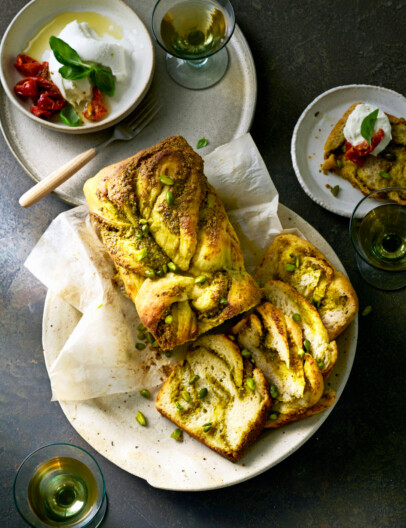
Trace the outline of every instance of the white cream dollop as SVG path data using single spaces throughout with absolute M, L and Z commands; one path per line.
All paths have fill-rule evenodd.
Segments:
M 57 36 L 71 46 L 78 54 L 83 61 L 88 61 L 97 63 L 110 68 L 117 82 L 124 81 L 127 77 L 126 56 L 126 52 L 125 48 L 110 36 L 99 37 L 95 31 L 85 22 L 79 23 L 75 20 L 67 25 Z M 62 65 L 57 61 L 51 50 L 49 57 L 49 68 L 51 79 L 58 87 L 66 100 L 74 105 L 78 105 L 84 101 L 90 101 L 92 97 L 92 85 L 88 78 L 74 80 L 63 79 L 58 71 Z
M 366 117 L 378 108 L 377 107 L 364 103 L 357 105 L 348 118 L 344 130 L 345 139 L 355 147 L 365 141 L 365 139 L 361 134 L 361 125 L 365 117 Z M 371 154 L 376 156 L 386 148 L 392 138 L 391 131 L 391 126 L 388 118 L 383 111 L 379 110 L 376 122 L 375 122 L 373 135 L 380 129 L 383 129 L 384 134 L 383 138 L 371 153 Z

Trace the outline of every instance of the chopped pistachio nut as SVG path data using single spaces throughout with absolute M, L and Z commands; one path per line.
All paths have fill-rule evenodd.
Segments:
M 143 248 L 143 249 L 137 252 L 136 255 L 136 260 L 139 261 L 143 260 L 146 256 L 147 256 L 148 252 L 147 248 Z
M 189 384 L 192 385 L 201 378 L 200 377 L 200 376 L 196 374 L 197 375 L 195 375 L 189 380 Z
M 181 411 L 183 410 L 183 406 L 179 403 L 176 403 L 176 408 Z
M 149 279 L 153 279 L 157 276 L 156 275 L 155 271 L 151 269 L 147 269 L 145 272 L 145 274 Z
M 140 389 L 140 394 L 145 398 L 149 398 L 150 396 L 150 394 L 148 390 L 146 389 L 142 389 L 141 391 Z
M 138 323 L 137 329 L 140 331 L 146 330 L 144 329 L 146 328 L 141 322 L 139 325 Z
M 318 366 L 321 370 L 324 366 L 324 361 L 322 360 L 318 360 L 317 363 Z
M 228 305 L 229 304 L 227 299 L 223 297 L 222 297 L 219 302 L 220 302 L 220 305 L 224 306 L 224 307 Z
M 278 413 L 274 412 L 270 414 L 270 419 L 272 420 L 276 420 L 278 417 Z
M 344 164 L 342 160 L 338 159 L 337 158 L 337 162 L 336 162 L 338 167 L 341 168 L 345 167 L 344 166 Z
M 252 357 L 252 353 L 247 349 L 243 349 L 242 351 L 241 349 L 241 355 L 246 358 L 250 358 Z
M 138 351 L 139 350 L 144 350 L 146 346 L 144 343 L 136 343 L 136 345 L 135 345 Z
M 169 206 L 172 206 L 174 202 L 173 192 L 169 191 L 166 194 L 166 201 Z
M 174 184 L 174 180 L 171 178 L 165 175 L 161 175 L 160 177 L 160 181 L 166 185 L 172 185 Z
M 298 352 L 298 356 L 299 358 L 303 358 L 305 354 L 304 350 L 302 349 L 301 348 Z
M 151 346 L 155 348 L 159 347 L 158 346 L 158 343 L 155 339 L 152 344 L 151 342 Z
M 256 386 L 255 381 L 253 378 L 247 378 L 246 383 L 247 387 L 252 391 L 254 391 Z
M 212 427 L 212 422 L 209 422 L 203 425 L 203 430 L 204 432 L 208 432 Z
M 189 402 L 191 397 L 189 392 L 185 390 L 182 390 L 180 394 L 184 401 Z
M 362 316 L 366 316 L 370 314 L 372 311 L 372 306 L 368 305 L 363 309 L 363 310 L 361 314 Z
M 156 274 L 158 277 L 163 277 L 164 275 L 164 274 L 163 270 L 158 270 L 157 269 Z
M 207 280 L 207 276 L 203 275 L 199 275 L 201 276 L 196 277 L 194 282 L 197 284 L 203 285 L 206 281 Z
M 170 356 L 171 358 L 172 352 L 170 351 L 166 351 L 165 354 L 165 356 L 169 358 Z
M 270 393 L 271 397 L 275 399 L 276 397 L 277 399 L 278 393 L 276 385 L 272 384 L 270 387 Z
M 147 220 L 142 218 L 140 219 L 139 220 L 139 224 L 145 224 L 143 225 L 147 224 Z
M 171 324 L 173 321 L 173 316 L 170 314 L 166 316 L 164 321 L 165 321 L 166 324 Z
M 165 264 L 162 266 L 162 270 L 165 275 L 168 271 L 168 266 L 169 265 Z
M 331 192 L 335 198 L 338 194 L 340 189 L 340 187 L 341 186 L 338 185 L 334 186 L 331 190 Z
M 307 339 L 305 339 L 304 343 L 304 347 L 307 352 L 310 352 L 311 346 L 311 344 L 309 340 Z
M 171 271 L 175 273 L 179 271 L 179 267 L 174 263 L 172 262 L 170 262 L 167 264 L 167 268 Z
M 294 272 L 296 268 L 297 267 L 293 264 L 289 264 L 289 263 L 285 265 L 285 269 L 290 272 Z
M 139 410 L 136 416 L 136 419 L 139 424 L 143 426 L 146 426 L 147 424 L 146 419 L 142 412 L 140 411 Z
M 183 433 L 181 429 L 179 428 L 177 428 L 172 432 L 171 437 L 172 438 L 179 442 L 182 441 L 183 437 Z
M 198 393 L 198 398 L 201 399 L 205 398 L 206 397 L 208 393 L 208 389 L 205 387 L 201 389 Z
M 380 177 L 384 178 L 385 179 L 391 179 L 391 175 L 387 172 L 383 171 L 380 171 Z
M 146 339 L 146 334 L 143 332 L 139 332 L 137 336 L 138 339 L 142 341 Z
M 292 315 L 293 320 L 296 322 L 300 321 L 301 319 L 301 317 L 299 313 L 296 313 Z
M 146 337 L 149 343 L 152 344 L 155 340 L 154 336 L 149 332 L 146 335 Z
M 135 236 L 140 239 L 140 238 L 144 238 L 142 237 L 144 236 L 142 232 L 137 232 Z
M 295 263 L 295 267 L 298 268 L 299 268 L 300 264 L 300 261 L 298 257 L 297 256 Z
M 148 225 L 144 224 L 141 229 L 143 234 L 146 235 L 150 234 L 149 233 L 149 229 Z

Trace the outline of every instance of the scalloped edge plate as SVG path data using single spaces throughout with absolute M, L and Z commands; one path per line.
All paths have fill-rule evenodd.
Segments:
M 359 84 L 354 84 L 333 88 L 321 94 L 304 110 L 296 124 L 292 137 L 291 146 L 291 154 L 293 166 L 298 180 L 303 189 L 310 198 L 322 207 L 341 216 L 350 217 L 356 205 L 364 196 L 359 190 L 352 187 L 351 183 L 332 173 L 324 175 L 320 168 L 324 154 L 324 144 L 333 127 L 353 102 L 364 102 L 373 104 L 386 112 L 399 117 L 406 117 L 406 98 L 395 91 L 382 87 Z M 326 184 L 332 187 L 339 185 L 340 189 L 337 197 L 333 196 Z

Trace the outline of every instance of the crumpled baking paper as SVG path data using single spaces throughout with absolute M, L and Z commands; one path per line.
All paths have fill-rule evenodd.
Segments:
M 47 365 L 54 401 L 82 400 L 147 388 L 151 389 L 162 383 L 178 356 L 168 358 L 151 347 L 140 350 L 136 348 L 139 319 L 133 304 L 112 282 L 115 272 L 113 263 L 90 225 L 87 206 L 80 206 L 59 215 L 45 232 L 24 264 L 44 285 L 81 312 L 82 316 L 54 361 Z M 250 135 L 247 134 L 218 148 L 204 158 L 205 174 L 221 198 L 241 243 L 247 271 L 253 272 L 273 239 L 282 229 L 277 213 L 278 205 L 278 194 L 260 154 Z

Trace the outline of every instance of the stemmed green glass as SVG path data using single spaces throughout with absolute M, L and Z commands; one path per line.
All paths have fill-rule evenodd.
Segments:
M 374 287 L 384 290 L 396 290 L 406 286 L 406 206 L 392 201 L 377 201 L 383 196 L 395 193 L 406 203 L 406 188 L 396 187 L 388 187 L 371 192 L 359 202 L 353 212 L 350 222 L 350 235 L 352 243 L 356 251 L 356 259 L 358 268 L 363 278 Z
M 167 52 L 166 63 L 168 73 L 177 83 L 184 87 L 197 90 L 207 88 L 216 84 L 222 79 L 228 67 L 229 57 L 226 45 L 232 36 L 235 25 L 235 17 L 233 8 L 229 0 L 159 0 L 155 5 L 152 16 L 152 30 L 158 44 Z
M 100 525 L 106 512 L 107 504 L 103 474 L 97 462 L 91 455 L 81 448 L 70 444 L 57 443 L 45 446 L 33 452 L 22 462 L 15 477 L 13 489 L 15 505 L 22 518 L 33 528 L 61 527 L 66 528 L 95 528 Z

